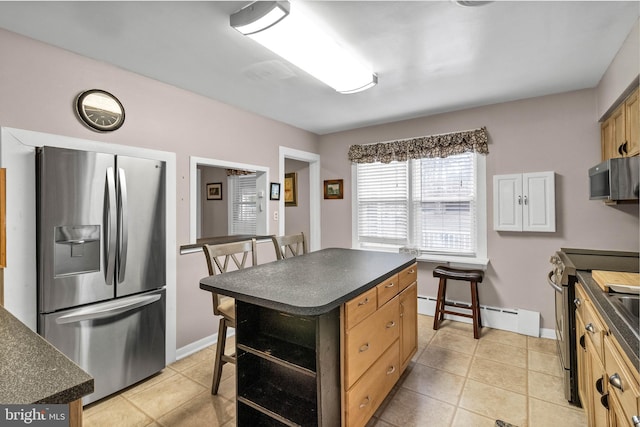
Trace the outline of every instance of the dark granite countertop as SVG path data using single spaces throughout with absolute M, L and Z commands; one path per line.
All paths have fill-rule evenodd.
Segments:
M 0 305 L 0 404 L 67 404 L 93 392 L 94 388 L 94 379 L 40 336 L 26 326 Z
M 632 363 L 638 368 L 640 367 L 640 340 L 637 335 L 639 326 L 637 324 L 634 331 L 615 310 L 607 294 L 603 291 L 592 277 L 591 271 L 577 270 L 577 277 L 582 284 L 586 292 L 593 302 L 595 307 L 602 317 L 611 333 L 616 339 L 629 358 Z
M 336 248 L 329 248 L 299 256 L 256 266 L 251 268 L 203 278 L 200 283 L 201 289 L 233 297 L 241 301 L 292 314 L 305 315 L 318 315 L 326 313 L 374 286 L 381 281 L 399 272 L 415 262 L 415 257 L 407 254 L 387 253 Z

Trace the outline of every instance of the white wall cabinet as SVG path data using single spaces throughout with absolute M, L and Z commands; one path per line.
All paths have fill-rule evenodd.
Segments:
M 494 215 L 494 231 L 520 231 L 555 232 L 555 186 L 554 171 L 517 174 L 499 175 L 493 176 Z

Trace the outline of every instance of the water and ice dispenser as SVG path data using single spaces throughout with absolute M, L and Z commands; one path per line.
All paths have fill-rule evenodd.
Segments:
M 70 226 L 61 226 L 55 227 L 54 262 L 54 273 L 56 277 L 100 271 L 100 225 L 74 225 Z

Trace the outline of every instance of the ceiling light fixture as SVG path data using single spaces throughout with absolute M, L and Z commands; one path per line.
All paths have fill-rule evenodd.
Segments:
M 280 56 L 341 93 L 353 93 L 365 90 L 377 84 L 377 76 L 365 65 L 355 58 L 330 37 L 316 24 L 299 10 L 291 14 L 289 1 L 256 1 L 231 15 L 230 20 L 231 26 Z

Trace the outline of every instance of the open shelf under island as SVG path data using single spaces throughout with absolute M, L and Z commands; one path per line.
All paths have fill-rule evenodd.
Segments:
M 238 426 L 364 426 L 399 378 L 417 349 L 417 270 L 415 258 L 409 255 L 331 248 L 234 272 L 203 278 L 200 283 L 201 289 L 233 297 L 236 301 L 237 392 L 236 413 Z

